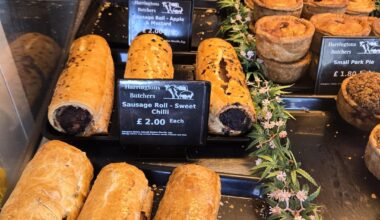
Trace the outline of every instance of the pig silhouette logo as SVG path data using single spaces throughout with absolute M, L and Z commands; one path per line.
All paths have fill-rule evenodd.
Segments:
M 169 14 L 181 14 L 183 13 L 183 9 L 179 4 L 178 2 L 162 2 L 163 6 L 166 10 L 164 13 Z
M 185 100 L 193 100 L 194 93 L 188 89 L 188 86 L 184 85 L 166 85 L 165 87 L 166 91 L 168 91 L 171 97 L 164 98 L 166 99 Z
M 357 54 L 380 54 L 380 46 L 377 41 L 360 41 L 359 44 L 363 49 L 363 52 Z

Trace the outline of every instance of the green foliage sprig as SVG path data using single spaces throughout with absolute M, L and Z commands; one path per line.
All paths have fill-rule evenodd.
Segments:
M 246 73 L 247 82 L 256 110 L 258 121 L 253 124 L 253 130 L 248 135 L 252 141 L 247 148 L 253 152 L 249 155 L 255 159 L 255 165 L 252 169 L 252 174 L 259 177 L 262 182 L 263 192 L 267 197 L 267 201 L 270 206 L 270 216 L 267 218 L 271 220 L 278 219 L 313 220 L 322 219 L 320 212 L 320 207 L 313 202 L 320 192 L 320 188 L 311 175 L 301 168 L 301 164 L 297 161 L 291 150 L 290 140 L 287 136 L 286 127 L 287 120 L 292 118 L 291 114 L 285 110 L 281 96 L 287 92 L 282 91 L 290 86 L 280 86 L 264 79 L 264 71 L 262 67 L 262 63 L 256 56 L 255 43 L 256 45 L 255 37 L 249 32 L 250 14 L 249 9 L 242 4 L 239 0 L 219 0 L 219 4 L 222 9 L 229 10 L 230 13 L 221 25 L 221 32 L 227 36 L 227 40 L 234 45 L 244 69 Z

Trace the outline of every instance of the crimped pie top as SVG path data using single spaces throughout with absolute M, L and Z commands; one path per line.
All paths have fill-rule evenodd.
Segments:
M 292 16 L 280 16 L 266 16 L 258 20 L 256 24 L 256 34 L 264 35 L 268 38 L 276 42 L 281 41 L 291 41 L 309 37 L 313 36 L 315 28 L 310 22 L 304 19 L 299 18 Z
M 372 29 L 374 33 L 378 36 L 380 36 L 380 19 L 378 18 L 376 19 L 372 22 Z
M 372 0 L 349 0 L 347 8 L 347 11 L 350 12 L 364 13 L 368 13 L 372 12 L 375 8 L 375 2 Z
M 348 4 L 348 0 L 308 0 L 305 4 L 316 6 L 322 7 L 337 8 L 342 8 L 347 6 Z
M 371 33 L 371 28 L 367 20 L 361 18 L 357 16 L 353 16 L 342 14 L 326 13 L 321 14 L 317 14 L 313 16 L 310 20 L 314 25 L 317 31 L 327 35 L 334 36 L 367 36 Z
M 296 10 L 302 8 L 303 4 L 303 0 L 254 0 L 254 3 L 262 7 L 269 8 L 269 9 L 282 10 L 287 11 L 287 10 L 291 11 Z
M 380 73 L 372 72 L 366 72 L 364 73 L 358 74 L 347 79 L 348 80 L 347 87 L 347 93 L 352 100 L 360 107 L 369 111 L 376 115 L 380 115 Z

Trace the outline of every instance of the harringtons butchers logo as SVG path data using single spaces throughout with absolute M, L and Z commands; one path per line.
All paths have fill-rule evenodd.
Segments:
M 165 89 L 170 93 L 171 97 L 169 98 L 163 98 L 166 99 L 189 100 L 193 100 L 194 93 L 188 89 L 188 86 L 184 85 L 165 85 Z
M 162 2 L 162 4 L 166 10 L 164 13 L 169 14 L 181 14 L 183 13 L 183 9 L 179 4 L 178 2 Z
M 380 44 L 379 46 L 378 41 L 360 41 L 359 44 L 363 49 L 363 52 L 357 54 L 380 54 Z

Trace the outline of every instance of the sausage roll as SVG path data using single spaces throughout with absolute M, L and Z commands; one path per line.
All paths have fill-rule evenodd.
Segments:
M 58 44 L 51 38 L 42 34 L 33 32 L 21 35 L 10 44 L 10 48 L 22 83 L 25 94 L 31 107 L 35 108 L 38 103 L 36 103 L 38 99 L 44 91 L 42 91 L 52 72 L 55 70 L 58 59 L 61 53 L 61 50 Z
M 245 75 L 243 71 L 237 55 L 232 45 L 221 39 L 215 38 L 211 38 L 201 42 L 198 49 L 196 60 L 196 79 L 199 80 L 211 81 L 211 87 L 210 109 L 209 118 L 209 132 L 213 134 L 237 135 L 247 132 L 252 127 L 252 123 L 256 120 L 255 111 L 251 96 L 248 88 L 245 82 Z
M 180 166 L 175 169 L 169 179 L 169 181 L 166 187 L 165 193 L 159 205 L 155 218 L 155 220 L 193 219 L 202 220 L 215 220 L 217 217 L 221 196 L 221 186 L 220 179 L 217 173 L 207 168 L 197 165 L 190 164 Z
M 143 172 L 134 166 L 124 163 L 114 163 L 108 165 L 102 169 L 97 177 L 83 208 L 77 220 L 125 220 L 140 220 L 145 219 L 149 220 L 153 201 L 153 192 L 148 185 L 148 182 Z
M 50 123 L 56 130 L 73 135 L 87 136 L 95 134 L 102 134 L 108 132 L 108 127 L 111 114 L 114 96 L 114 66 L 110 49 L 106 41 L 102 37 L 94 35 L 86 35 L 74 41 L 71 47 L 69 58 L 66 67 L 63 72 L 58 81 L 56 89 L 48 110 L 48 118 Z
M 0 215 L 0 219 L 19 220 L 29 220 L 36 219 L 53 220 L 60 219 L 75 220 L 83 204 L 85 198 L 88 193 L 93 175 L 93 168 L 85 153 L 72 146 L 60 141 L 50 141 L 43 145 L 28 164 L 22 174 L 15 188 L 7 201 L 3 207 Z
M 132 42 L 128 52 L 128 58 L 124 75 L 124 78 L 147 79 L 174 79 L 174 70 L 172 62 L 172 50 L 168 42 L 159 36 L 152 34 L 142 34 L 144 35 L 137 36 Z

